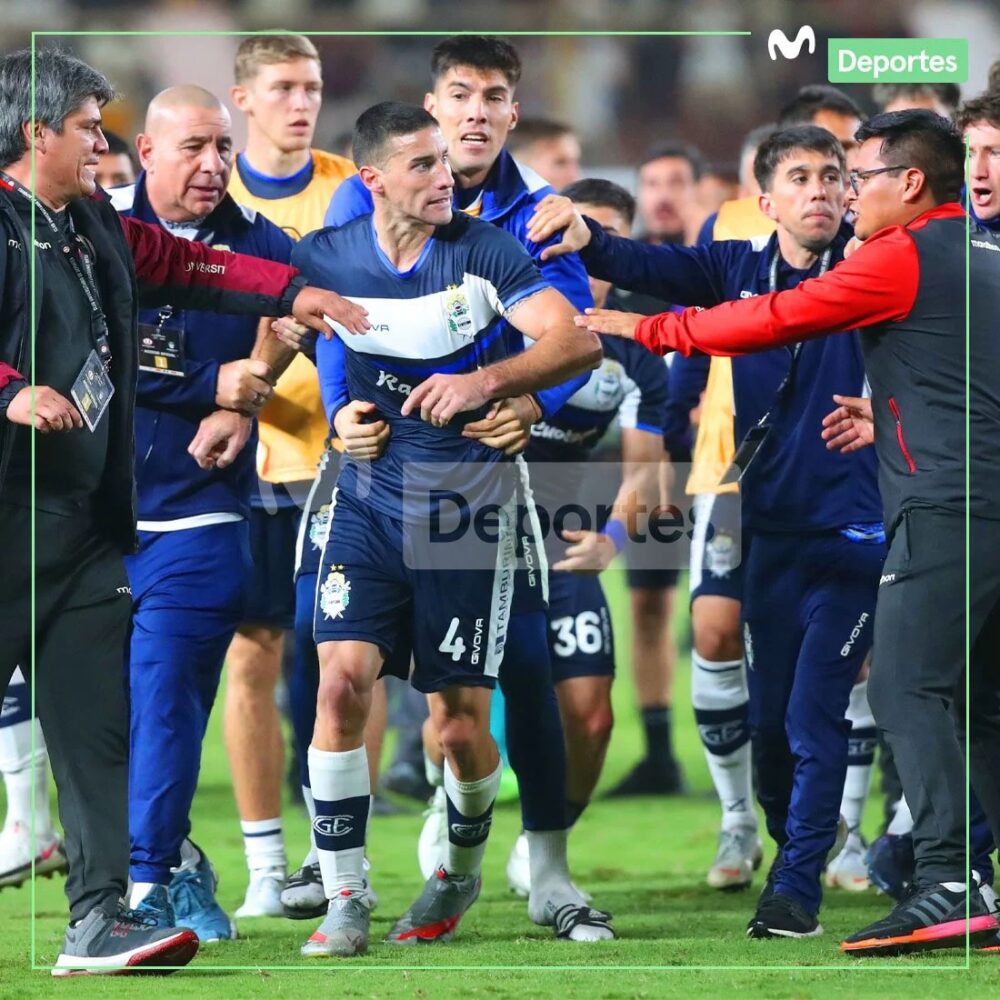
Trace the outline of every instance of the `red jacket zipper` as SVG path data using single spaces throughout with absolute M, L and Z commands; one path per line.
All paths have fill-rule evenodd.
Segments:
M 904 437 L 900 411 L 898 406 L 894 397 L 889 397 L 888 402 L 889 407 L 896 421 L 896 436 L 899 447 L 907 464 L 910 474 L 915 474 L 917 471 L 917 466 L 908 448 Z

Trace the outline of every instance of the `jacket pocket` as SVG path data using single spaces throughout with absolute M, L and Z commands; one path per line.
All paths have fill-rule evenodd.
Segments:
M 917 471 L 917 466 L 907 445 L 905 439 L 899 407 L 894 397 L 889 396 L 888 404 L 896 423 L 896 432 L 897 442 L 901 452 L 906 462 L 910 474 L 915 474 Z

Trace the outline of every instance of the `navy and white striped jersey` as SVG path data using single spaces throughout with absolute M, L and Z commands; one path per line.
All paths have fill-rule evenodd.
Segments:
M 417 261 L 407 272 L 398 271 L 378 246 L 371 214 L 361 217 L 340 228 L 319 230 L 296 244 L 291 260 L 311 283 L 337 292 L 366 307 L 371 329 L 362 336 L 337 327 L 338 337 L 317 342 L 317 361 L 328 414 L 345 401 L 328 398 L 339 382 L 334 371 L 343 363 L 346 368 L 348 398 L 373 402 L 392 430 L 382 457 L 361 465 L 345 458 L 337 485 L 385 513 L 398 517 L 419 510 L 429 489 L 459 483 L 471 506 L 495 500 L 498 480 L 482 464 L 460 471 L 466 463 L 498 464 L 504 457 L 501 452 L 460 436 L 465 423 L 482 417 L 483 411 L 460 414 L 446 427 L 437 429 L 416 414 L 403 418 L 399 410 L 412 389 L 434 373 L 468 373 L 504 358 L 508 353 L 497 318 L 506 317 L 517 303 L 549 286 L 518 240 L 491 224 L 457 213 L 447 226 L 438 227 Z M 437 464 L 434 473 L 417 467 L 430 461 Z

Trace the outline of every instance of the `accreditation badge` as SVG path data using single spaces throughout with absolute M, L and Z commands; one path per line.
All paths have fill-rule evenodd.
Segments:
M 104 414 L 115 391 L 109 376 L 96 351 L 92 350 L 79 374 L 73 384 L 71 391 L 72 398 L 90 431 L 94 432 Z

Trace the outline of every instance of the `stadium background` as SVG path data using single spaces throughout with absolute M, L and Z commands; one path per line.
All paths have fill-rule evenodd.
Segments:
M 466 2 L 460 10 L 442 0 L 284 0 L 279 15 L 272 0 L 161 0 L 141 8 L 115 0 L 3 0 L 4 51 L 30 44 L 31 31 L 257 31 L 281 25 L 311 34 L 323 57 L 325 90 L 316 146 L 329 148 L 365 106 L 390 96 L 419 101 L 426 88 L 431 37 L 316 37 L 317 31 L 551 31 L 750 30 L 752 37 L 518 37 L 526 69 L 518 92 L 523 116 L 558 118 L 576 129 L 582 141 L 584 174 L 611 177 L 632 186 L 633 164 L 651 142 L 675 137 L 694 143 L 718 169 L 732 170 L 746 130 L 769 119 L 800 85 L 826 79 L 826 37 L 877 36 L 968 37 L 970 57 L 968 96 L 984 89 L 987 66 L 1000 54 L 1000 5 L 986 1 L 769 0 L 740 4 L 727 0 L 618 0 Z M 828 894 L 822 917 L 827 935 L 811 941 L 746 941 L 742 931 L 755 895 L 715 893 L 702 884 L 717 832 L 718 814 L 689 706 L 689 632 L 682 594 L 674 627 L 680 653 L 674 705 L 676 748 L 691 786 L 690 796 L 660 801 L 595 802 L 571 841 L 571 857 L 578 880 L 614 912 L 622 940 L 599 947 L 572 947 L 526 921 L 525 905 L 507 892 L 502 868 L 518 825 L 515 806 L 501 807 L 487 854 L 484 895 L 454 945 L 417 951 L 376 949 L 366 958 L 300 973 L 250 975 L 208 970 L 162 980 L 60 984 L 81 996 L 266 996 L 301 996 L 318 988 L 349 996 L 667 996 L 717 997 L 735 991 L 766 997 L 910 996 L 921 988 L 934 997 L 966 996 L 996 987 L 997 974 L 990 963 L 974 956 L 970 972 L 933 972 L 926 967 L 965 967 L 961 952 L 875 963 L 842 960 L 835 946 L 839 936 L 880 915 L 885 903 L 873 895 Z M 192 80 L 228 96 L 237 37 L 113 37 L 50 38 L 106 71 L 125 98 L 105 112 L 109 126 L 131 140 L 149 98 L 163 87 Z M 57 952 L 65 915 L 60 882 L 39 883 L 34 953 L 29 929 L 30 889 L 0 894 L 0 996 L 48 996 L 53 986 L 46 975 L 25 973 L 29 961 L 50 964 Z M 193 828 L 221 871 L 220 902 L 231 912 L 242 898 L 245 876 L 241 840 L 217 715 L 210 727 Z M 415 846 L 421 816 L 416 813 L 373 821 L 370 835 L 375 884 L 383 901 L 374 918 L 376 932 L 406 901 L 416 879 Z M 614 784 L 635 758 L 640 743 L 627 662 L 629 614 L 622 573 L 612 569 L 605 576 L 616 629 L 619 669 L 614 695 L 616 724 L 602 786 Z M 240 941 L 202 952 L 195 966 L 300 966 L 301 923 L 244 921 Z M 793 35 L 800 24 L 811 24 L 818 34 L 816 55 L 771 62 L 765 37 L 776 26 Z M 291 859 L 304 851 L 307 829 L 286 803 L 286 834 Z M 868 836 L 877 833 L 881 803 L 876 789 L 863 825 Z M 759 966 L 759 972 L 680 972 L 691 966 Z M 464 966 L 465 972 L 392 971 L 408 966 Z M 868 87 L 845 87 L 867 110 L 874 110 Z M 828 970 L 777 971 L 780 966 L 835 966 Z M 472 976 L 485 966 L 507 966 L 507 971 Z M 547 966 L 543 973 L 509 968 Z

